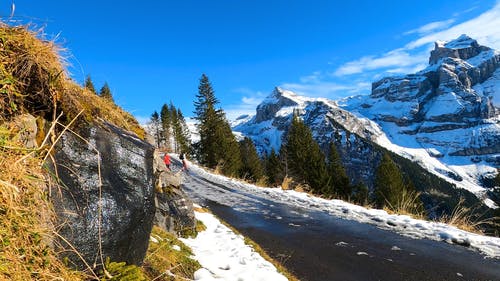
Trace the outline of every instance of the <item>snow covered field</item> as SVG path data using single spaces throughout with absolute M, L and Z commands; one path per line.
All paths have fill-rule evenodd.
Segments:
M 396 232 L 402 235 L 416 239 L 429 239 L 439 241 L 443 241 L 452 244 L 462 245 L 480 252 L 487 258 L 496 258 L 500 259 L 500 238 L 490 237 L 467 232 L 446 224 L 435 222 L 414 219 L 408 216 L 388 214 L 385 210 L 370 209 L 352 204 L 339 200 L 328 200 L 312 196 L 304 193 L 276 188 L 263 188 L 248 184 L 219 175 L 212 174 L 195 165 L 190 165 L 190 173 L 203 177 L 223 185 L 229 185 L 233 188 L 237 188 L 249 193 L 278 202 L 310 210 L 320 211 L 339 218 L 372 224 L 380 228 Z M 221 194 L 214 194 L 214 201 L 221 202 L 226 205 L 234 208 L 237 200 L 234 196 L 225 198 L 221 198 Z M 201 251 L 199 248 L 193 247 L 194 252 L 197 253 Z M 215 261 L 212 257 L 210 260 Z M 225 247 L 225 243 L 221 244 Z M 216 236 L 214 232 L 212 235 Z
M 244 239 L 241 235 L 237 235 L 230 229 L 224 225 L 213 215 L 209 213 L 195 212 L 196 218 L 204 223 L 207 228 L 205 231 L 200 232 L 196 238 L 184 239 L 181 238 L 182 242 L 191 248 L 194 254 L 194 258 L 202 265 L 202 268 L 195 272 L 194 279 L 205 281 L 213 280 L 270 281 L 274 281 L 287 280 L 287 278 L 280 274 L 272 264 L 263 258 L 250 246 L 245 244 Z

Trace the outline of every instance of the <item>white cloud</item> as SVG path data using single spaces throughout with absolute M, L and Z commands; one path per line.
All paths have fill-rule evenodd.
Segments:
M 448 19 L 450 20 L 438 21 L 429 23 L 424 25 L 420 27 L 403 33 L 405 35 L 413 34 L 416 33 L 422 35 L 439 30 L 445 29 L 455 22 L 455 19 Z
M 239 88 L 232 91 L 236 93 L 243 94 L 242 98 L 240 103 L 226 106 L 225 109 L 226 117 L 230 120 L 234 120 L 238 117 L 242 115 L 251 115 L 255 114 L 255 110 L 258 104 L 260 104 L 265 97 L 267 95 L 260 91 L 255 91 L 251 89 L 247 88 Z
M 301 77 L 300 79 L 301 83 L 312 83 L 319 82 L 321 78 L 322 74 L 320 71 L 315 71 L 310 75 Z
M 412 66 L 426 60 L 428 56 L 427 54 L 411 54 L 403 49 L 396 49 L 378 57 L 370 56 L 366 56 L 354 61 L 349 62 L 339 67 L 334 73 L 334 75 L 339 76 L 355 74 L 364 72 L 367 70 L 373 70 L 387 68 L 398 68 Z
M 444 21 L 432 22 L 416 29 L 405 33 L 406 34 L 418 33 L 420 37 L 408 43 L 404 47 L 396 49 L 379 56 L 365 56 L 359 59 L 345 63 L 335 70 L 334 75 L 341 76 L 363 73 L 367 71 L 375 71 L 391 73 L 410 73 L 421 69 L 425 64 L 429 55 L 429 51 L 433 46 L 431 44 L 438 40 L 448 41 L 457 38 L 462 34 L 466 34 L 475 39 L 481 44 L 487 46 L 500 50 L 500 2 L 499 0 L 493 8 L 470 20 L 450 26 L 455 21 L 452 19 Z M 436 31 L 445 27 L 447 29 Z
M 421 37 L 409 43 L 405 47 L 405 49 L 411 50 L 436 41 L 439 40 L 443 40 L 447 41 L 452 40 L 458 37 L 462 34 L 466 34 L 471 37 L 477 40 L 480 44 L 488 46 L 496 49 L 500 49 L 500 1 L 498 1 L 494 7 L 475 18 L 462 23 L 457 24 L 447 29 Z
M 290 90 L 298 94 L 307 96 L 312 97 L 323 97 L 332 99 L 336 99 L 344 96 L 345 92 L 352 93 L 366 93 L 367 89 L 371 86 L 371 83 L 361 82 L 355 83 L 351 85 L 343 84 L 332 82 L 321 81 L 314 83 L 284 83 L 279 87 Z

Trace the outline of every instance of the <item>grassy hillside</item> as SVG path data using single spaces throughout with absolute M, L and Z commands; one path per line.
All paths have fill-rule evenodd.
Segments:
M 142 139 L 145 135 L 143 130 L 132 116 L 108 100 L 104 99 L 85 89 L 70 79 L 65 69 L 64 50 L 56 44 L 41 37 L 40 32 L 31 30 L 27 27 L 11 27 L 0 23 L 0 225 L 0 280 L 52 280 L 61 278 L 65 280 L 80 280 L 86 278 L 91 272 L 75 272 L 65 267 L 64 262 L 57 259 L 57 253 L 49 246 L 57 235 L 57 225 L 53 225 L 55 214 L 48 198 L 47 183 L 50 179 L 42 167 L 45 159 L 50 159 L 51 145 L 67 126 L 72 128 L 105 120 L 137 134 Z M 31 147 L 26 147 L 23 138 L 25 128 L 17 125 L 19 117 L 24 114 L 30 114 L 36 118 L 36 144 Z

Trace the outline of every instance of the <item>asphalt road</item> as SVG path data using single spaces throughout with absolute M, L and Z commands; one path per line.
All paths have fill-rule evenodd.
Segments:
M 210 209 L 216 215 L 256 242 L 272 256 L 303 281 L 352 280 L 500 280 L 500 259 L 486 259 L 481 255 L 462 246 L 452 245 L 442 242 L 423 239 L 418 240 L 405 237 L 389 231 L 380 229 L 375 226 L 337 218 L 318 211 L 312 211 L 239 190 L 230 184 L 222 185 L 192 173 L 185 177 L 183 188 L 195 202 Z

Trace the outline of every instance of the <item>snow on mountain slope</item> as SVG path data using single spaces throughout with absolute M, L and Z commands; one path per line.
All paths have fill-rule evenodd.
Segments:
M 351 176 L 360 178 L 369 185 L 374 167 L 379 158 L 369 143 L 373 142 L 418 164 L 430 172 L 461 188 L 471 191 L 492 208 L 494 203 L 485 197 L 487 189 L 481 184 L 484 178 L 494 176 L 500 164 L 500 110 L 498 106 L 500 98 L 500 53 L 487 47 L 481 46 L 474 40 L 464 35 L 450 42 L 437 42 L 429 60 L 429 67 L 415 74 L 385 78 L 373 83 L 371 95 L 346 98 L 337 102 L 325 99 L 301 97 L 289 91 L 277 88 L 257 108 L 255 116 L 247 122 L 240 124 L 233 129 L 252 138 L 260 152 L 269 152 L 271 148 L 278 151 L 286 132 L 294 109 L 298 109 L 304 121 L 311 129 L 315 138 L 324 149 L 333 139 L 340 149 L 347 169 Z
M 500 97 L 500 53 L 480 45 L 474 40 L 464 35 L 457 39 L 447 43 L 437 41 L 435 49 L 431 53 L 430 66 L 419 73 L 400 77 L 389 77 L 373 83 L 371 95 L 354 99 L 347 99 L 342 102 L 344 108 L 375 121 L 387 135 L 387 140 L 380 139 L 376 142 L 402 155 L 406 153 L 434 173 L 454 183 L 458 186 L 469 190 L 483 198 L 485 189 L 481 187 L 481 180 L 496 173 L 495 168 L 500 165 L 500 118 L 498 104 Z

